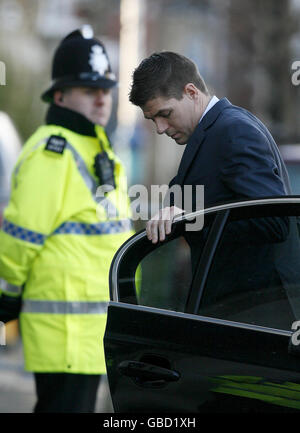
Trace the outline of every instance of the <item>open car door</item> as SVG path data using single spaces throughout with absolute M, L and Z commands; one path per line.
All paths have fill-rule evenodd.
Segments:
M 142 231 L 127 241 L 118 251 L 111 266 L 110 279 L 111 302 L 108 307 L 108 317 L 104 341 L 108 379 L 115 412 L 147 413 L 256 412 L 290 412 L 300 410 L 300 368 L 297 332 L 300 315 L 300 248 L 298 224 L 300 197 L 283 197 L 238 202 L 203 210 L 204 224 L 201 231 L 191 231 L 187 229 L 191 216 L 198 218 L 201 212 L 176 219 L 171 235 L 163 242 L 153 245 Z

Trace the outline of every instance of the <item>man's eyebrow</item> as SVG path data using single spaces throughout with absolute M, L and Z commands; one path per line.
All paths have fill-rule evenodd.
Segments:
M 172 109 L 170 108 L 165 108 L 161 109 L 156 113 L 152 116 L 149 117 L 144 114 L 144 118 L 149 120 L 159 116 L 163 114 L 165 111 L 169 111 Z

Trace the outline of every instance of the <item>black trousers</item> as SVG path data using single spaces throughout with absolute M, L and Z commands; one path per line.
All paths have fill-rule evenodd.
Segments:
M 34 413 L 94 413 L 98 387 L 102 375 L 69 374 L 71 373 L 34 373 L 36 389 L 37 402 L 34 408 Z

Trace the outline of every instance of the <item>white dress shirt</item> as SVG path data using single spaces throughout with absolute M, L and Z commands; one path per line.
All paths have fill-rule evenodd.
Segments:
M 200 119 L 199 123 L 201 122 L 203 118 L 207 113 L 219 100 L 219 98 L 214 95 L 211 99 L 206 108 Z

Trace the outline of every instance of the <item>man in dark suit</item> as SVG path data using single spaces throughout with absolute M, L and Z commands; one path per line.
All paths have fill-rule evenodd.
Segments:
M 195 64 L 184 56 L 171 52 L 161 52 L 144 59 L 134 72 L 130 97 L 130 101 L 141 108 L 145 118 L 154 121 L 158 134 L 165 134 L 175 140 L 177 144 L 186 146 L 177 174 L 169 186 L 178 185 L 182 188 L 187 185 L 194 187 L 204 184 L 204 209 L 216 205 L 245 199 L 287 195 L 291 193 L 287 171 L 274 140 L 265 125 L 247 110 L 233 105 L 225 98 L 219 99 L 209 94 L 207 87 Z M 275 258 L 288 237 L 292 233 L 289 218 L 275 217 L 250 219 L 246 221 L 236 221 L 227 225 L 223 238 L 221 252 L 215 261 L 207 283 L 209 297 L 206 301 L 206 305 L 211 305 L 229 293 L 270 288 L 280 291 L 282 279 L 278 270 L 283 264 L 276 265 Z M 147 237 L 154 243 L 165 240 L 165 236 L 170 233 L 174 216 L 183 211 L 180 205 L 166 206 L 146 224 Z M 205 227 L 201 232 L 186 232 L 185 237 L 191 248 L 192 268 L 196 263 L 209 230 Z M 193 211 L 197 206 L 195 192 L 191 197 Z
M 287 172 L 276 145 L 268 129 L 253 115 L 245 109 L 233 105 L 225 98 L 220 99 L 209 94 L 207 87 L 196 66 L 192 61 L 179 54 L 171 52 L 161 52 L 144 59 L 134 72 L 130 100 L 134 104 L 141 107 L 146 119 L 150 119 L 155 123 L 157 134 L 165 134 L 174 139 L 178 145 L 186 145 L 177 175 L 169 185 L 204 185 L 204 207 L 242 199 L 283 195 L 290 194 L 290 186 Z M 163 209 L 147 223 L 148 238 L 154 243 L 165 240 L 165 234 L 170 234 L 173 217 L 183 211 L 175 205 Z M 196 206 L 195 197 L 193 194 L 193 210 Z

